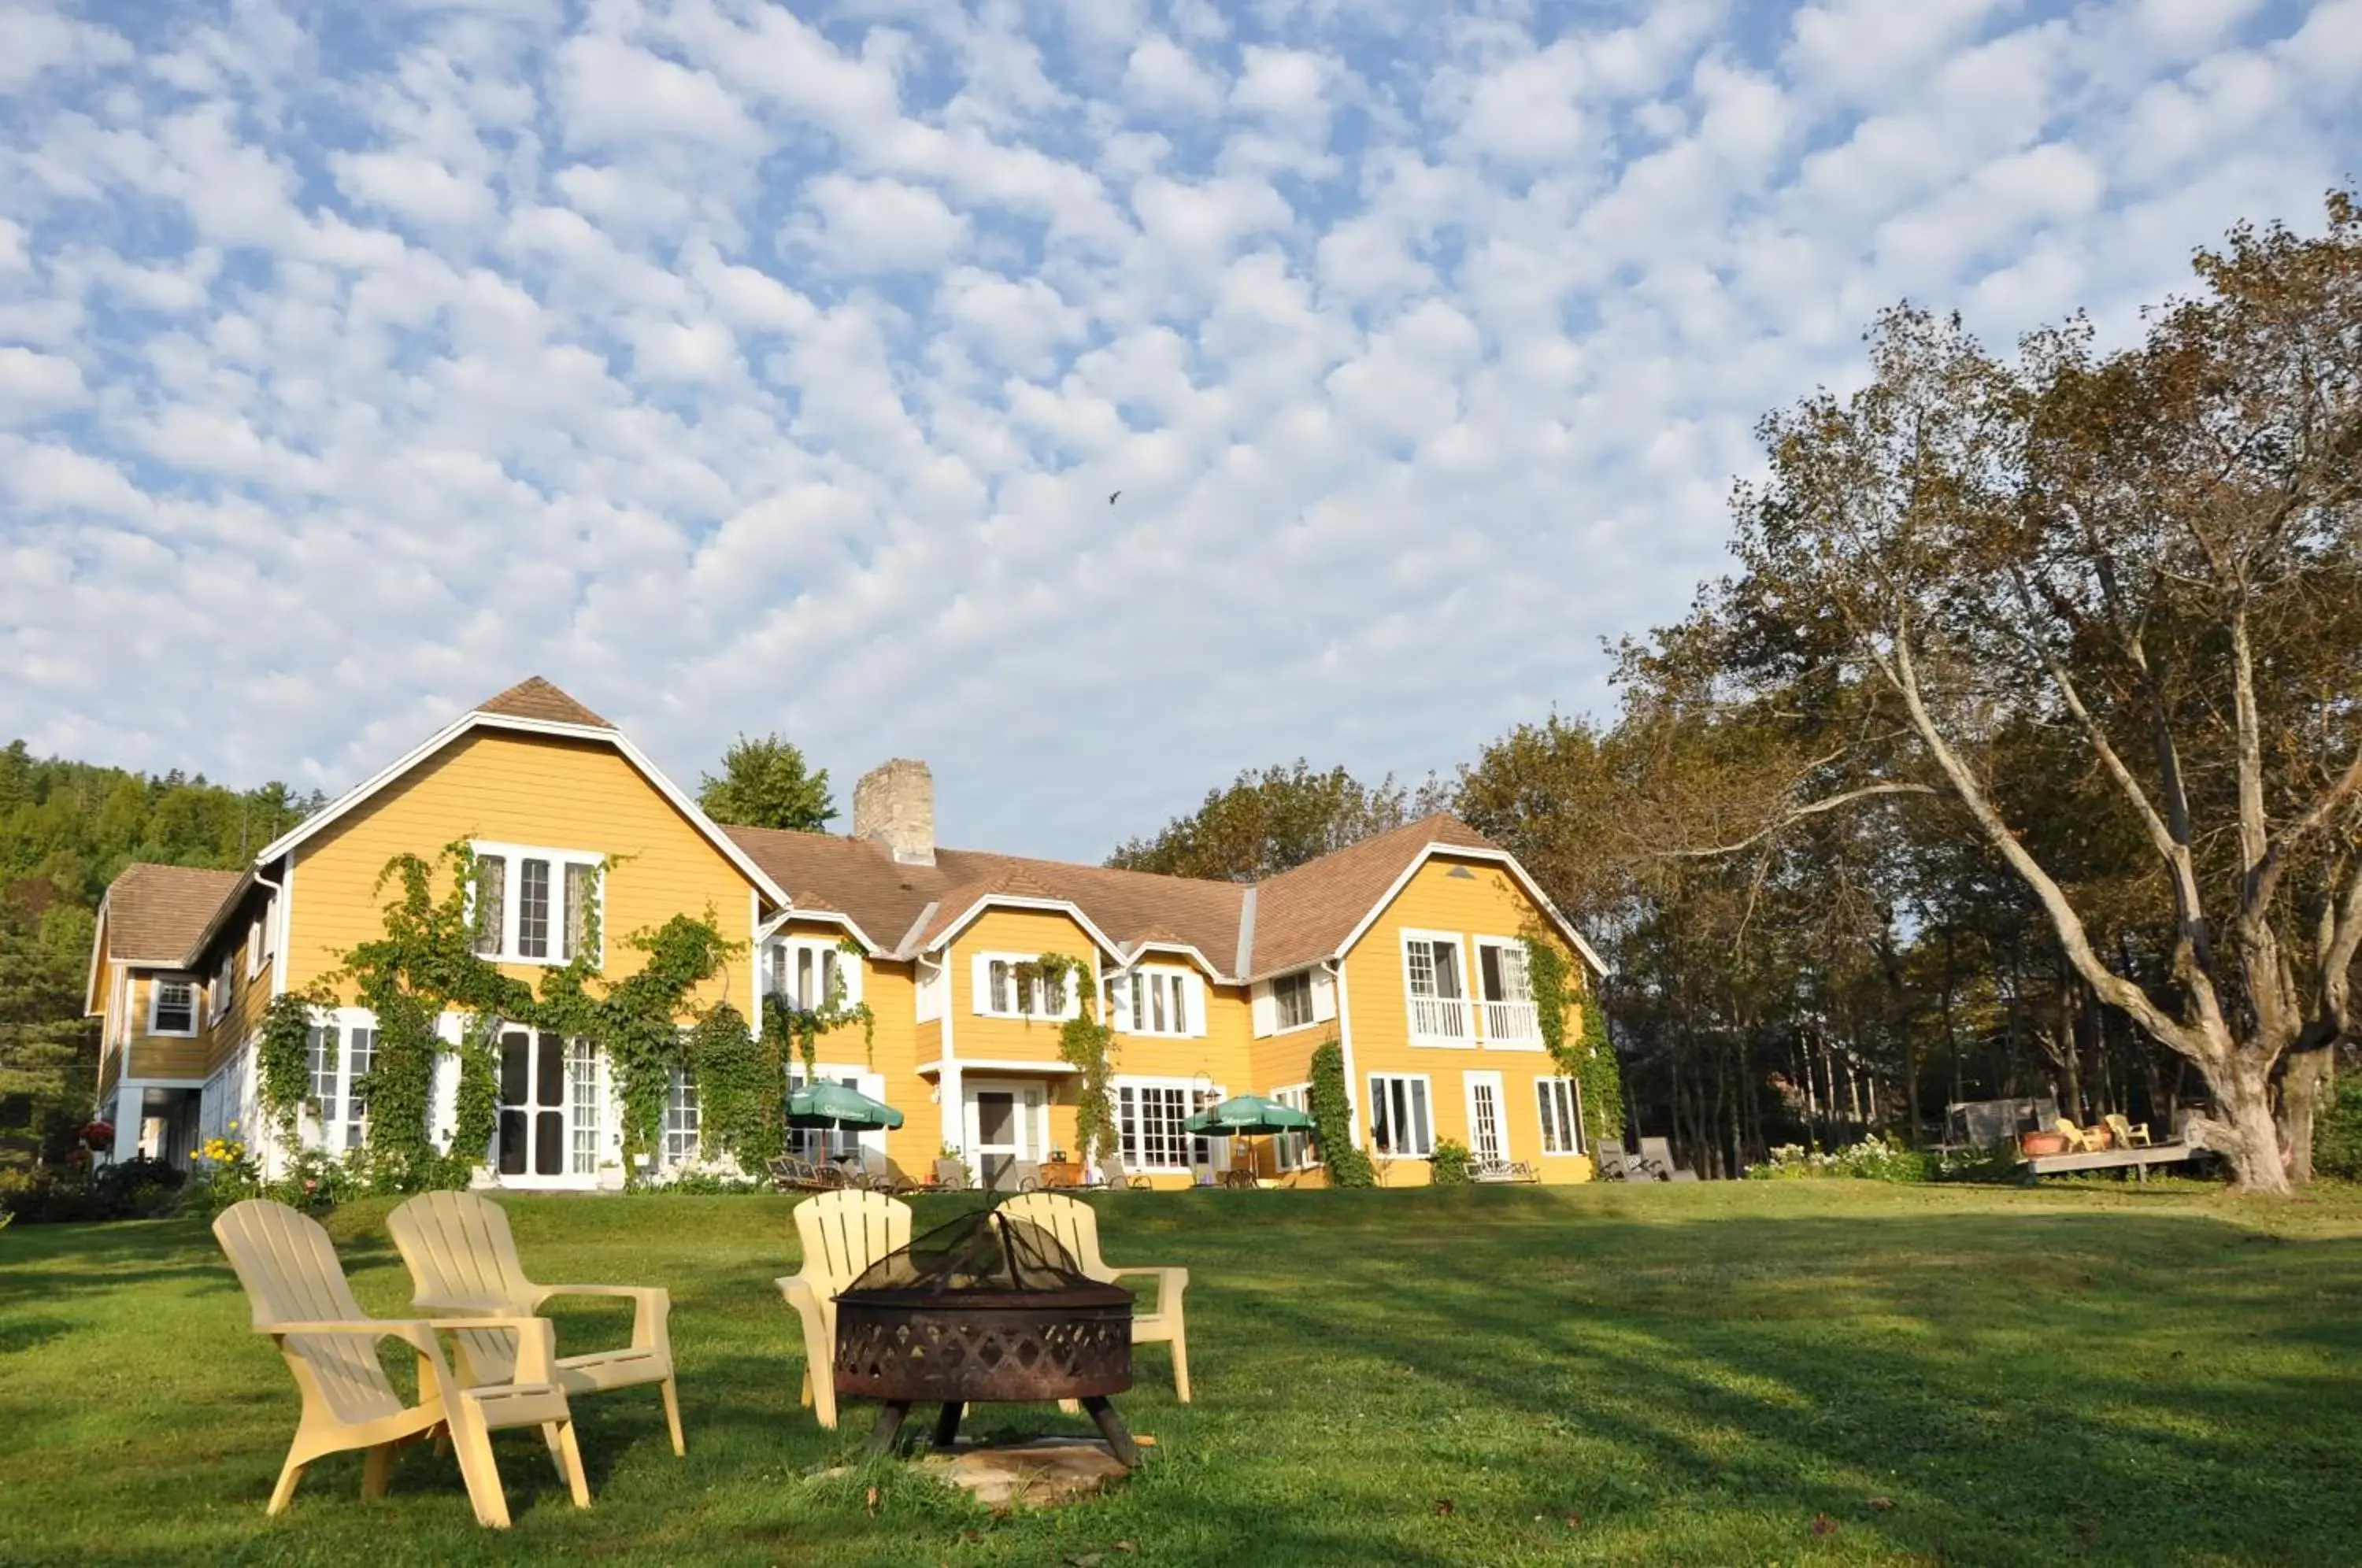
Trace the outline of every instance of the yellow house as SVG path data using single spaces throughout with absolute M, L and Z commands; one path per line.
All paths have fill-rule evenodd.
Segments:
M 1114 1033 L 1113 1088 L 1123 1169 L 1164 1187 L 1211 1180 L 1237 1165 L 1289 1184 L 1321 1180 L 1317 1153 L 1301 1139 L 1193 1139 L 1182 1124 L 1197 1108 L 1247 1091 L 1306 1106 L 1315 1049 L 1340 1043 L 1355 1138 L 1391 1186 L 1424 1182 L 1436 1143 L 1457 1139 L 1485 1166 L 1526 1165 L 1542 1182 L 1587 1178 L 1579 1089 L 1544 1049 L 1520 933 L 1551 930 L 1596 973 L 1598 958 L 1507 853 L 1450 816 L 1432 816 L 1251 886 L 938 847 L 932 778 L 924 764 L 898 758 L 856 786 L 849 836 L 716 824 L 610 723 L 537 677 L 488 700 L 260 852 L 242 873 L 135 865 L 116 880 L 99 911 L 88 1006 L 102 1021 L 100 1111 L 115 1120 L 117 1154 L 180 1159 L 202 1138 L 259 1127 L 252 1062 L 263 1010 L 272 996 L 332 980 L 341 954 L 380 932 L 380 874 L 391 857 L 467 840 L 488 869 L 483 953 L 519 978 L 573 958 L 575 944 L 605 931 L 604 974 L 619 978 L 640 956 L 613 938 L 681 914 L 709 915 L 752 956 L 706 984 L 694 1004 L 730 1000 L 757 1017 L 766 992 L 814 1007 L 834 984 L 875 1014 L 874 1039 L 853 1028 L 824 1035 L 819 1070 L 904 1110 L 894 1133 L 806 1135 L 806 1152 L 923 1176 L 947 1150 L 997 1187 L 1075 1147 L 1075 1068 L 1059 1058 L 1059 1024 L 1081 1008 L 1080 988 L 1041 984 L 1032 961 L 1054 951 L 1081 962 Z M 501 1112 L 480 1180 L 517 1188 L 609 1188 L 623 1183 L 621 1113 L 606 1067 L 588 1043 L 517 1028 L 500 1036 Z M 374 1021 L 345 994 L 315 1030 L 304 1144 L 342 1151 L 364 1141 Z M 700 1160 L 696 1084 L 676 1082 L 657 1164 L 677 1170 Z M 446 1059 L 435 1088 L 430 1132 L 447 1143 L 456 1117 L 457 1065 Z

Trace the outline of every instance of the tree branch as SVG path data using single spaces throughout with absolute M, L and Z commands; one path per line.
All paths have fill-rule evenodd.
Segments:
M 1900 794 L 1933 795 L 1939 792 L 1931 785 L 1904 782 L 1887 782 L 1869 786 L 1810 802 L 1789 811 L 1777 820 L 1740 840 L 1715 847 L 1662 851 L 1662 858 L 1705 858 L 1730 855 L 1754 845 L 1805 818 L 1832 811 L 1865 798 Z

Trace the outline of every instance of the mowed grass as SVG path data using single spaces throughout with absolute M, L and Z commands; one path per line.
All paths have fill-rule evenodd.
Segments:
M 857 1451 L 871 1408 L 826 1434 L 795 1401 L 801 1343 L 770 1279 L 796 1264 L 788 1198 L 507 1199 L 528 1268 L 541 1279 L 668 1285 L 690 1456 L 671 1457 L 653 1389 L 577 1402 L 595 1507 L 573 1511 L 532 1433 L 496 1439 L 517 1526 L 504 1537 L 477 1530 L 451 1461 L 407 1450 L 387 1501 L 362 1503 L 359 1455 L 320 1463 L 281 1519 L 261 1512 L 298 1410 L 292 1386 L 200 1223 L 13 1229 L 0 1235 L 0 1557 L 12 1563 L 532 1562 L 925 1564 L 1434 1563 L 2347 1563 L 2362 1556 L 2362 1197 L 2336 1192 L 2277 1205 L 2191 1187 L 2002 1191 L 1802 1183 L 1548 1190 L 1122 1195 L 1100 1201 L 1112 1261 L 1188 1264 L 1196 1405 L 1175 1403 L 1163 1347 L 1143 1348 L 1124 1411 L 1156 1443 L 1146 1468 L 1112 1494 L 1067 1508 L 993 1515 L 890 1463 L 822 1484 L 805 1476 Z M 408 1288 L 374 1202 L 329 1221 L 363 1305 L 399 1314 Z M 972 1429 L 1085 1430 L 1050 1407 L 984 1408 Z M 561 1349 L 623 1333 L 624 1316 L 600 1306 L 559 1317 Z M 923 1201 L 920 1224 L 949 1216 L 958 1199 Z

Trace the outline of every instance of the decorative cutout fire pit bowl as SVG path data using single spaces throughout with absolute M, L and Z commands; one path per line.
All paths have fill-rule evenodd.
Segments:
M 878 1261 L 836 1297 L 834 1381 L 839 1397 L 867 1397 L 885 1401 L 867 1448 L 872 1456 L 892 1450 L 911 1406 L 920 1402 L 942 1403 L 933 1440 L 938 1450 L 949 1448 L 967 1403 L 1078 1400 L 1093 1418 L 1114 1456 L 1128 1468 L 1138 1463 L 1138 1449 L 1108 1397 L 1130 1388 L 1132 1297 L 1122 1287 L 1091 1279 L 1050 1232 L 995 1208 L 963 1216 Z

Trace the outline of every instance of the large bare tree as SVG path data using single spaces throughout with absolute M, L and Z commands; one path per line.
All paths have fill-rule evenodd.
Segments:
M 1827 797 L 1930 786 L 2029 889 L 2084 983 L 2204 1076 L 2214 1104 L 2192 1127 L 2249 1188 L 2281 1193 L 2309 1174 L 2310 1111 L 2331 1047 L 2356 1026 L 2352 988 L 2362 929 L 2362 212 L 2334 193 L 2320 237 L 2242 227 L 2196 262 L 2199 292 L 2152 313 L 2138 348 L 2101 355 L 2081 322 L 2028 337 L 2012 360 L 1992 357 L 1959 322 L 1900 308 L 1873 332 L 1870 382 L 1849 397 L 1818 394 L 1764 421 L 1771 477 L 1738 495 L 1739 575 L 1703 609 L 1771 709 L 1811 714 L 1838 689 L 1887 714 L 1817 780 Z M 2169 978 L 2145 982 L 2092 933 L 2129 911 L 2084 909 L 2036 830 L 2057 805 L 2027 756 L 2065 755 L 2138 836 L 2155 873 L 2114 891 L 2155 900 L 2138 913 L 2170 946 Z

